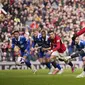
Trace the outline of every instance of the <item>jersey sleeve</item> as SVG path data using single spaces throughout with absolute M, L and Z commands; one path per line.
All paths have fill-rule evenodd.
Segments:
M 60 49 L 61 39 L 62 38 L 58 37 L 54 40 L 56 40 L 56 44 L 55 42 L 56 46 L 53 50 L 54 51 L 55 51 Z
M 12 49 L 14 49 L 15 45 L 15 41 L 16 40 L 12 39 Z
M 71 47 L 74 47 L 75 43 L 75 41 L 73 41 L 72 40 Z
M 83 34 L 84 32 L 85 34 L 85 26 L 84 28 L 80 30 L 80 31 L 76 33 L 77 37 Z
M 83 40 L 79 43 L 84 45 L 82 46 L 85 46 L 85 41 L 84 42 Z
M 33 36 L 32 39 L 32 47 L 34 48 L 36 44 L 36 42 Z
M 30 40 L 28 40 L 27 43 L 26 50 L 29 50 L 30 48 Z

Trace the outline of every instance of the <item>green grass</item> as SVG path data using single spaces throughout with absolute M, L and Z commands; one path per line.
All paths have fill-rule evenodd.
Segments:
M 76 76 L 83 71 L 79 70 L 77 70 L 73 73 L 71 73 L 70 69 L 67 69 L 67 71 L 66 69 L 62 75 L 50 75 L 46 74 L 50 71 L 46 70 L 37 70 L 39 71 L 35 74 L 33 74 L 31 70 L 4 70 L 0 71 L 0 85 L 85 85 L 85 78 L 83 78 L 77 79 Z

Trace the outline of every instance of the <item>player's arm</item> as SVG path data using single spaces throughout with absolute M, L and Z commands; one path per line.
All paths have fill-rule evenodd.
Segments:
M 30 48 L 30 41 L 27 41 L 26 46 L 25 52 L 27 52 Z
M 27 45 L 30 43 L 26 41 L 28 40 L 23 36 L 22 39 L 23 42 L 25 47 L 25 51 L 26 53 L 30 45 Z
M 56 45 L 55 49 L 54 47 L 53 49 L 53 44 L 51 44 L 51 50 L 47 53 L 49 54 L 53 53 L 53 52 L 58 50 L 59 49 L 60 49 L 61 40 L 59 39 L 58 38 Z
M 80 30 L 80 31 L 76 33 L 76 37 L 77 37 L 83 34 L 84 32 L 85 34 L 85 26 L 84 28 Z
M 32 41 L 31 44 L 32 42 L 31 47 L 34 48 L 36 47 L 34 46 L 38 43 L 34 40 L 34 37 L 32 37 Z
M 71 47 L 74 47 L 75 43 L 75 41 L 73 41 L 72 40 Z
M 51 50 L 51 47 L 47 48 L 42 48 L 44 51 Z
M 85 41 L 83 40 L 79 43 L 85 47 Z
M 84 32 L 85 34 L 85 27 L 78 32 L 73 35 L 72 40 L 74 41 L 76 37 L 77 37 L 83 34 Z
M 57 51 L 59 48 L 60 50 L 61 40 L 59 37 L 56 43 L 56 47 L 52 49 L 52 52 Z
M 32 36 L 31 42 L 31 46 L 30 50 L 31 52 L 35 50 L 36 46 L 37 42 L 36 44 L 36 40 L 35 42 L 33 37 Z
M 13 37 L 12 42 L 12 49 L 14 49 L 15 45 L 15 41 Z

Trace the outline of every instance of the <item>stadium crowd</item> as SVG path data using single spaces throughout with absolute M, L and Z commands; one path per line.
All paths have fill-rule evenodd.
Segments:
M 68 49 L 68 53 L 71 54 L 75 49 L 70 48 L 71 42 L 72 42 L 71 37 L 72 39 L 73 34 L 81 29 L 82 23 L 85 23 L 85 0 L 1 0 L 0 3 L 0 60 L 3 61 L 11 61 L 15 60 L 14 57 L 14 53 L 11 47 L 11 41 L 13 37 L 13 31 L 15 30 L 19 30 L 20 35 L 24 35 L 23 34 L 27 37 L 26 38 L 30 37 L 32 38 L 33 33 L 36 29 L 41 33 L 40 31 L 43 29 L 47 31 L 48 32 L 50 30 L 54 30 L 55 32 L 56 33 L 61 36 L 62 39 Z M 81 39 L 85 40 L 85 35 L 83 35 L 82 34 Z

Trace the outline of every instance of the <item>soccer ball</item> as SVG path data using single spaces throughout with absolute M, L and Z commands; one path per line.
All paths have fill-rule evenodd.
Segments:
M 24 58 L 22 57 L 18 57 L 16 61 L 17 66 L 18 65 L 20 65 L 24 64 Z

